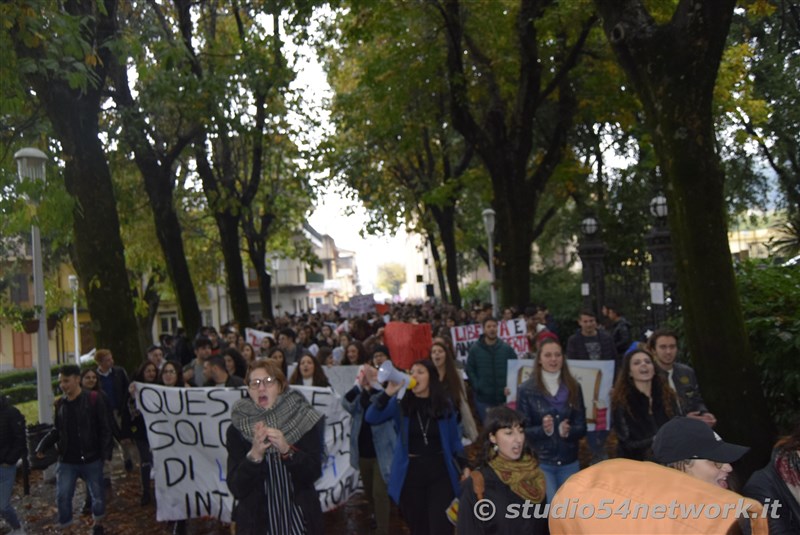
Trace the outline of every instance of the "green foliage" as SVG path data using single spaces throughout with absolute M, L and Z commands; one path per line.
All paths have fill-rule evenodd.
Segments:
M 756 361 L 762 376 L 762 384 L 772 417 L 780 429 L 786 432 L 800 414 L 800 316 L 800 270 L 797 266 L 785 267 L 762 264 L 752 261 L 738 265 L 738 282 L 742 305 L 751 346 L 756 356 Z
M 37 388 L 35 384 L 23 384 L 0 390 L 0 395 L 7 396 L 12 404 L 16 404 L 31 401 L 37 399 Z
M 764 208 L 786 208 L 790 213 L 797 212 L 800 205 L 800 138 L 796 135 L 800 128 L 800 108 L 796 104 L 800 98 L 800 57 L 795 53 L 800 35 L 800 22 L 796 15 L 796 4 L 774 0 L 752 0 L 745 3 L 746 9 L 736 11 L 715 92 L 715 100 L 718 128 L 723 138 L 720 145 L 726 172 L 726 195 L 729 202 L 729 213 L 734 215 L 754 206 Z
M 485 303 L 490 302 L 490 282 L 485 280 L 478 280 L 470 283 L 462 289 L 462 296 L 465 306 L 470 303 Z
M 578 314 L 581 304 L 580 290 L 581 274 L 562 268 L 547 268 L 531 276 L 531 297 L 533 304 L 546 305 L 559 327 L 559 333 L 565 344 L 566 336 L 574 331 Z
M 377 281 L 377 287 L 392 295 L 398 295 L 401 286 L 406 280 L 406 271 L 404 265 L 397 263 L 389 263 L 378 266 Z
M 35 381 L 36 377 L 36 369 L 26 369 L 24 370 L 14 370 L 0 374 L 0 389 L 5 389 L 25 383 L 31 383 Z
M 26 425 L 31 425 L 38 422 L 38 400 L 33 400 L 15 404 L 16 408 L 20 411 L 25 419 Z

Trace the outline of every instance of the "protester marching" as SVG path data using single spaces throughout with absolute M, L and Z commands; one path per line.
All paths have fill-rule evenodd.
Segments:
M 715 420 L 703 417 L 708 408 L 683 410 L 671 375 L 660 374 L 645 339 L 622 354 L 623 370 L 616 369 L 616 352 L 607 358 L 580 356 L 581 351 L 599 351 L 608 334 L 582 311 L 576 331 L 560 333 L 545 326 L 536 306 L 521 313 L 509 308 L 503 319 L 493 317 L 483 306 L 467 311 L 430 303 L 380 306 L 363 298 L 342 311 L 281 316 L 274 322 L 261 321 L 243 330 L 234 324 L 205 328 L 193 338 L 178 332 L 167 344 L 150 347 L 130 381 L 125 370 L 115 366 L 110 351 L 97 350 L 96 364 L 83 372 L 76 366 L 62 367 L 56 426 L 33 449 L 40 458 L 57 446 L 56 495 L 58 524 L 65 529 L 73 523 L 72 496 L 86 487 L 85 525 L 96 533 L 115 533 L 115 526 L 103 521 L 109 508 L 113 516 L 115 475 L 107 470 L 113 454 L 138 465 L 138 503 L 127 515 L 148 515 L 167 533 L 204 533 L 202 523 L 215 522 L 217 531 L 240 534 L 352 532 L 377 533 L 516 533 L 519 529 L 545 534 L 561 504 L 557 498 L 601 472 L 585 472 L 606 457 L 626 457 L 638 463 L 682 461 L 680 467 L 709 467 L 708 479 L 719 476 L 731 492 L 740 489 L 729 474 L 731 457 L 713 454 Z M 3 446 L 3 517 L 15 533 L 25 533 L 24 515 L 10 505 L 16 464 L 22 453 L 17 437 L 13 446 Z M 780 500 L 797 500 L 800 477 L 797 459 L 785 451 L 776 467 L 789 490 L 780 492 Z M 693 431 L 670 435 L 681 455 L 659 460 L 659 432 L 681 413 Z M 362 498 L 364 520 L 343 526 L 331 514 Z M 4 441 L 18 431 L 19 417 L 0 399 Z M 769 506 L 769 486 L 759 482 L 757 497 Z M 680 445 L 695 435 L 704 439 L 705 449 Z M 796 503 L 769 509 L 770 515 L 798 509 Z M 661 331 L 651 343 L 663 363 Z M 587 444 L 587 433 L 612 437 Z M 652 474 L 667 474 L 672 482 L 676 474 L 653 468 Z M 692 384 L 695 399 L 700 393 L 695 378 Z M 738 496 L 729 491 L 725 504 Z

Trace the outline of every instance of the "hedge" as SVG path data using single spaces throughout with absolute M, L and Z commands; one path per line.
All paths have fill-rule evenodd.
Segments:
M 10 401 L 14 405 L 37 399 L 37 387 L 33 384 L 23 384 L 15 386 L 0 391 L 1 394 L 8 397 Z
M 0 374 L 0 395 L 4 395 L 10 397 L 13 404 L 20 403 L 37 399 L 37 373 L 36 369 L 25 369 L 23 370 L 14 370 Z M 58 364 L 51 367 L 51 383 L 54 392 L 58 393 L 58 374 L 64 364 Z M 96 367 L 94 362 L 82 364 L 81 369 L 92 368 Z

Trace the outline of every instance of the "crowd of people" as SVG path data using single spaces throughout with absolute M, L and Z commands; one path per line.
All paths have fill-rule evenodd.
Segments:
M 548 533 L 547 519 L 497 516 L 487 521 L 476 517 L 474 506 L 487 498 L 501 511 L 528 503 L 548 505 L 572 477 L 609 458 L 609 430 L 589 428 L 583 389 L 571 371 L 567 360 L 613 360 L 616 373 L 610 398 L 617 458 L 659 463 L 716 487 L 732 489 L 731 466 L 747 449 L 722 442 L 713 430 L 717 421 L 702 398 L 696 375 L 689 365 L 677 361 L 679 336 L 671 330 L 657 330 L 645 340 L 637 340 L 619 308 L 610 302 L 603 309 L 604 326 L 593 311 L 581 310 L 574 332 L 561 333 L 544 306 L 502 310 L 501 318 L 492 317 L 490 305 L 467 310 L 430 305 L 396 305 L 387 314 L 345 319 L 335 313 L 283 316 L 274 323 L 261 322 L 254 327 L 264 335 L 256 346 L 247 342 L 238 326 L 205 327 L 192 339 L 182 332 L 164 336 L 148 350 L 131 378 L 107 349 L 95 351 L 96 366 L 82 371 L 76 366 L 63 366 L 58 379 L 63 395 L 56 403 L 54 426 L 35 449 L 41 457 L 51 447 L 58 447 L 57 487 L 58 523 L 64 528 L 73 521 L 72 500 L 78 479 L 85 481 L 87 500 L 82 512 L 92 515 L 94 533 L 104 533 L 105 495 L 112 483 L 105 467 L 114 447 L 121 450 L 127 471 L 134 470 L 133 459 L 138 457 L 142 507 L 153 502 L 151 470 L 153 460 L 144 421 L 135 404 L 137 382 L 172 387 L 243 387 L 249 394 L 233 406 L 227 436 L 227 485 L 237 502 L 233 515 L 237 533 L 322 533 L 325 525 L 314 483 L 321 476 L 324 419 L 292 385 L 331 387 L 326 371 L 335 366 L 357 366 L 355 385 L 342 395 L 341 404 L 351 416 L 350 463 L 359 470 L 375 533 L 388 534 L 392 501 L 412 533 Z M 772 462 L 739 490 L 763 502 L 780 500 L 786 513 L 769 520 L 771 533 L 800 533 L 800 429 L 777 444 Z M 428 357 L 412 363 L 407 381 L 378 381 L 378 370 L 392 359 L 384 333 L 389 321 L 430 324 L 432 335 Z M 7 400 L 0 400 L 1 477 L 0 513 L 16 534 L 25 532 L 10 502 L 17 460 L 24 454 L 24 423 Z M 499 335 L 500 321 L 517 318 L 525 320 L 533 372 L 517 389 L 514 410 L 508 406 L 507 362 L 521 358 Z M 450 328 L 479 323 L 483 331 L 463 363 L 456 360 Z M 579 459 L 581 440 L 586 440 L 591 459 Z M 175 534 L 187 531 L 184 520 L 169 524 Z M 709 437 L 728 447 L 712 448 Z

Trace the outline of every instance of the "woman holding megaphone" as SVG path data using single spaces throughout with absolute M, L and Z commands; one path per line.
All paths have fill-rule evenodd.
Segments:
M 404 380 L 402 372 L 390 372 L 385 391 L 375 398 L 366 414 L 366 421 L 373 426 L 392 421 L 399 438 L 395 444 L 388 488 L 389 495 L 400 507 L 401 512 L 413 535 L 452 532 L 452 527 L 446 515 L 446 509 L 459 491 L 460 466 L 466 466 L 454 409 L 438 378 L 436 368 L 429 359 L 416 361 L 411 368 L 411 381 Z M 400 401 L 395 394 L 410 387 Z

